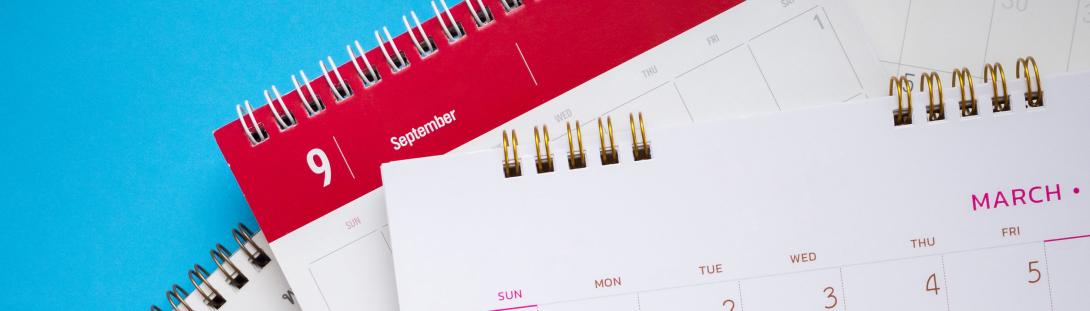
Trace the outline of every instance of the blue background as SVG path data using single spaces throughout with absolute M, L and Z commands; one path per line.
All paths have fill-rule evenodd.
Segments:
M 214 141 L 212 131 L 235 118 L 234 105 L 247 98 L 257 105 L 265 103 L 261 91 L 274 84 L 281 90 L 293 89 L 289 76 L 303 68 L 313 78 L 321 72 L 316 62 L 330 54 L 338 64 L 348 61 L 343 46 L 359 39 L 365 48 L 376 46 L 372 32 L 387 24 L 393 34 L 405 31 L 399 18 L 413 9 L 423 19 L 433 16 L 428 0 L 358 0 L 354 1 L 231 3 L 216 1 L 110 1 L 101 3 L 30 1 L 0 1 L 0 27 L 3 37 L 0 105 L 6 109 L 0 122 L 0 159 L 7 169 L 0 176 L 0 202 L 3 206 L 0 299 L 0 310 L 62 310 L 66 309 L 147 310 L 149 304 L 166 305 L 164 293 L 175 282 L 191 291 L 185 272 L 195 263 L 214 268 L 208 253 L 217 242 L 236 249 L 229 230 L 240 221 L 255 229 L 256 223 Z

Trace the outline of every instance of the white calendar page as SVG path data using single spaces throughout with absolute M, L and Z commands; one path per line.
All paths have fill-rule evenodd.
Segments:
M 968 67 L 975 77 L 982 77 L 983 64 L 997 62 L 1007 63 L 1025 55 L 1035 55 L 1043 70 L 1057 72 L 1090 70 L 1090 0 L 850 0 L 850 5 L 860 17 L 866 32 L 874 44 L 879 57 L 888 71 L 897 75 L 927 71 L 951 72 L 955 68 Z
M 598 136 L 591 124 L 582 128 L 589 158 L 586 169 L 568 169 L 566 137 L 553 142 L 556 171 L 536 173 L 533 141 L 519 145 L 523 175 L 506 179 L 501 167 L 504 157 L 500 149 L 387 163 L 383 168 L 401 310 L 746 310 L 1085 310 L 1089 304 L 1090 210 L 1086 189 L 1090 182 L 1090 146 L 1085 138 L 1090 131 L 1090 73 L 1045 79 L 1045 106 L 1028 109 L 1022 99 L 1023 80 L 1010 80 L 1013 111 L 991 113 L 991 87 L 977 85 L 980 115 L 962 118 L 955 103 L 956 89 L 946 89 L 946 120 L 928 122 L 921 107 L 927 103 L 917 92 L 913 125 L 893 126 L 892 112 L 897 100 L 888 97 L 786 113 L 673 128 L 657 127 L 655 114 L 645 114 L 653 158 L 634 162 L 625 114 L 613 113 L 621 163 L 603 166 L 598 158 Z
M 846 7 L 835 1 L 804 0 L 785 7 L 775 1 L 753 1 L 740 4 L 546 102 L 500 127 L 547 124 L 559 130 L 566 121 L 586 120 L 618 110 L 641 110 L 654 114 L 656 124 L 686 124 L 699 121 L 791 110 L 819 104 L 836 103 L 885 92 L 884 74 L 856 19 Z M 396 310 L 397 303 L 383 192 L 381 187 L 275 240 L 271 244 L 304 310 Z M 497 129 L 460 145 L 459 150 L 476 150 L 496 146 Z M 359 175 L 361 169 L 353 160 L 352 150 L 344 150 L 344 155 L 330 154 L 331 159 L 344 159 Z M 304 152 L 285 166 L 302 164 Z M 549 65 L 536 63 L 528 55 L 529 69 Z M 523 49 L 536 43 L 528 37 L 521 45 Z M 413 105 L 409 103 L 381 102 L 377 105 Z M 350 142 L 339 142 L 347 148 Z

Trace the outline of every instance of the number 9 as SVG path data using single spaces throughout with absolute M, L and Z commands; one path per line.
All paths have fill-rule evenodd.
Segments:
M 325 152 L 320 149 L 316 148 L 311 150 L 307 153 L 307 163 L 311 171 L 316 174 L 324 174 L 324 180 L 323 187 L 327 187 L 331 181 L 331 172 L 329 168 L 329 161 Z M 320 163 L 316 163 L 315 158 L 316 156 Z

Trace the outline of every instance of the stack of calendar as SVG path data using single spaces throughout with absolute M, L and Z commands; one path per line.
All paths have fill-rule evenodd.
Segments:
M 1090 303 L 1090 272 L 1082 262 L 1090 253 L 1090 213 L 1081 193 L 1090 180 L 1090 150 L 1081 137 L 1090 131 L 1090 75 L 1070 72 L 1090 68 L 1090 7 L 1074 0 L 1043 4 L 1020 1 L 958 2 L 911 0 L 889 2 L 809 0 L 773 1 L 699 0 L 682 3 L 652 1 L 467 0 L 452 6 L 441 0 L 431 3 L 431 18 L 409 11 L 398 26 L 378 29 L 318 62 L 319 73 L 292 73 L 292 86 L 266 89 L 263 107 L 239 100 L 235 120 L 215 132 L 215 139 L 253 210 L 283 278 L 270 294 L 304 310 L 848 310 L 1080 310 Z M 231 307 L 198 290 L 180 310 Z M 230 281 L 231 267 L 202 274 Z M 182 301 L 184 290 L 167 298 Z

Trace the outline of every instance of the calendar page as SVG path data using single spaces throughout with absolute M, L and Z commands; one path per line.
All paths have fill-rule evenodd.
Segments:
M 383 169 L 401 310 L 614 310 L 618 311 L 689 310 L 1083 310 L 1090 304 L 1090 205 L 1086 186 L 1090 185 L 1090 146 L 1084 136 L 1090 132 L 1090 72 L 1044 80 L 1044 106 L 1027 107 L 1023 80 L 1010 80 L 1011 110 L 992 112 L 990 86 L 976 88 L 981 109 L 974 116 L 961 116 L 956 89 L 945 90 L 944 117 L 931 121 L 926 93 L 916 93 L 911 123 L 893 125 L 899 99 L 888 97 L 786 113 L 672 128 L 655 127 L 655 114 L 643 113 L 648 127 L 643 133 L 638 120 L 631 128 L 624 112 L 611 113 L 618 143 L 604 137 L 606 147 L 620 151 L 617 163 L 604 165 L 598 133 L 591 124 L 582 129 L 588 159 L 584 168 L 569 168 L 567 139 L 552 142 L 554 170 L 536 170 L 538 142 L 518 144 L 520 163 L 509 151 L 494 150 L 392 162 Z M 507 164 L 521 168 L 521 174 L 508 175 Z M 637 150 L 650 150 L 636 162 Z M 517 128 L 525 141 L 529 129 Z
M 403 34 L 393 39 L 409 65 L 395 72 L 387 55 L 400 55 L 387 44 L 328 73 L 299 90 L 269 99 L 278 110 L 283 103 L 299 122 L 281 131 L 269 105 L 241 116 L 244 122 L 232 122 L 215 133 L 218 143 L 304 310 L 396 310 L 397 300 L 379 165 L 388 161 L 496 146 L 497 128 L 549 123 L 556 130 L 566 121 L 587 120 L 618 110 L 654 111 L 657 124 L 684 124 L 711 119 L 770 113 L 826 103 L 835 103 L 885 93 L 882 70 L 854 16 L 837 1 L 804 0 L 785 5 L 777 1 L 700 0 L 681 3 L 647 0 L 625 1 L 540 1 L 527 1 L 510 10 L 502 1 L 473 2 L 477 9 L 482 2 L 492 13 L 492 21 L 481 26 L 464 2 L 447 11 L 438 6 L 440 18 L 422 22 L 423 33 L 434 39 L 437 50 L 421 57 L 413 39 Z M 306 109 L 301 98 L 319 97 L 327 109 L 314 113 Z M 451 17 L 464 29 L 464 36 L 450 43 L 444 29 L 452 29 Z M 373 64 L 382 80 L 369 85 L 359 78 Z M 343 98 L 333 94 L 342 76 L 353 93 Z M 268 137 L 255 143 L 252 124 L 261 124 Z
M 899 75 L 927 71 L 949 72 L 962 66 L 968 66 L 976 77 L 982 78 L 980 69 L 985 63 L 1016 58 L 1025 55 L 1036 55 L 1042 66 L 1053 72 L 1090 70 L 1090 0 L 961 0 L 957 1 L 935 0 L 850 0 L 850 5 L 861 18 L 864 29 L 874 44 L 879 57 L 889 72 Z

